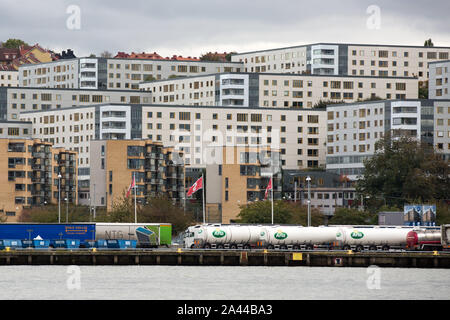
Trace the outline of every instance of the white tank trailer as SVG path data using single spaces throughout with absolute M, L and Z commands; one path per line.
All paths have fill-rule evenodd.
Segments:
M 345 250 L 353 250 L 360 251 L 369 249 L 370 250 L 378 250 L 376 249 L 388 250 L 392 248 L 405 248 L 407 243 L 407 235 L 413 228 L 404 228 L 400 227 L 388 228 L 372 227 L 370 228 L 340 228 L 336 234 L 336 239 L 339 245 L 339 247 Z
M 231 248 L 229 249 L 243 248 L 247 249 L 254 248 L 265 248 L 272 249 L 276 248 L 285 249 L 312 249 L 315 247 L 324 247 L 329 248 L 335 245 L 338 228 L 334 227 L 313 227 L 291 226 L 237 225 L 224 225 L 216 224 L 214 225 L 201 225 L 187 228 L 184 239 L 186 248 Z

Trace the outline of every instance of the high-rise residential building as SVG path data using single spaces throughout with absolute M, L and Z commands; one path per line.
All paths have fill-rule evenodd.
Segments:
M 25 87 L 37 87 L 110 90 L 138 90 L 140 82 L 144 81 L 165 79 L 173 77 L 192 75 L 199 75 L 224 72 L 242 72 L 242 63 L 210 61 L 141 59 L 117 58 L 76 58 L 74 59 L 65 59 L 41 64 L 21 66 L 19 70 L 19 85 Z
M 429 71 L 430 75 L 429 86 L 429 94 L 428 99 L 450 99 L 450 80 L 449 82 L 450 74 L 450 60 L 445 60 L 447 61 L 442 61 L 429 63 Z
M 127 103 L 134 104 L 149 103 L 151 100 L 151 93 L 147 92 L 138 92 L 122 90 L 95 90 L 44 88 L 29 88 L 19 87 L 11 88 L 0 88 L 0 120 L 4 120 L 17 121 L 20 117 L 20 113 L 31 111 L 44 110 L 51 110 L 82 105 L 88 105 L 108 103 Z
M 260 107 L 275 108 L 312 108 L 320 102 L 353 102 L 371 99 L 418 99 L 418 79 L 410 77 L 391 77 L 324 75 L 289 74 L 277 73 L 222 73 L 201 76 L 185 77 L 140 83 L 141 90 L 152 92 L 152 103 L 157 104 L 219 106 Z
M 233 107 L 212 107 L 156 105 L 104 104 L 27 112 L 21 113 L 21 119 L 33 123 L 33 136 L 61 147 L 78 152 L 78 161 L 79 195 L 81 203 L 87 204 L 89 199 L 90 175 L 92 156 L 90 143 L 94 140 L 115 140 L 148 139 L 183 152 L 183 159 L 187 168 L 205 168 L 207 164 L 215 161 L 216 156 L 208 147 L 216 145 L 235 146 L 245 145 L 261 147 L 266 146 L 280 151 L 282 167 L 290 169 L 325 167 L 326 113 L 325 108 L 309 110 L 305 109 Z
M 128 197 L 134 198 L 136 192 L 136 203 L 140 205 L 145 204 L 149 198 L 163 197 L 181 205 L 184 194 L 185 171 L 181 156 L 171 148 L 164 147 L 162 144 L 148 140 L 95 140 L 90 143 L 91 160 L 90 181 L 90 206 L 103 206 L 110 210 L 117 204 L 127 198 L 127 194 L 134 177 L 136 189 L 132 189 Z
M 438 153 L 442 153 L 443 158 L 450 159 L 450 100 L 408 100 L 390 101 L 378 101 L 327 106 L 327 118 L 328 128 L 326 166 L 327 171 L 347 176 L 350 180 L 355 180 L 364 173 L 364 160 L 374 155 L 375 151 L 375 143 L 389 132 L 394 137 L 407 136 L 433 145 Z
M 347 75 L 395 77 L 417 77 L 422 86 L 428 79 L 428 63 L 440 60 L 449 60 L 450 47 L 433 47 L 394 45 L 372 44 L 328 43 L 315 43 L 282 48 L 278 48 L 241 53 L 232 55 L 231 61 L 244 63 L 244 72 L 273 72 L 305 74 Z
M 0 174 L 0 212 L 6 216 L 8 222 L 15 222 L 19 220 L 24 208 L 29 208 L 35 206 L 44 206 L 48 204 L 58 204 L 60 199 L 65 202 L 77 204 L 77 156 L 76 152 L 66 150 L 62 148 L 54 148 L 51 143 L 42 141 L 38 139 L 20 138 L 0 138 L 0 168 L 4 174 Z M 62 194 L 59 198 L 59 189 Z

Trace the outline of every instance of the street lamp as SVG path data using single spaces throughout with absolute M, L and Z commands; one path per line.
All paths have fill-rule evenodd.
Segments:
M 310 176 L 307 176 L 306 180 L 308 184 L 308 227 L 310 227 L 311 223 L 311 202 L 310 187 L 310 183 L 311 179 Z
M 60 188 L 61 184 L 61 178 L 62 178 L 61 174 L 58 174 L 58 223 L 61 223 L 61 203 L 60 205 L 61 197 L 61 192 Z
M 68 196 L 67 194 L 65 199 L 64 199 L 66 202 L 66 223 L 68 223 Z

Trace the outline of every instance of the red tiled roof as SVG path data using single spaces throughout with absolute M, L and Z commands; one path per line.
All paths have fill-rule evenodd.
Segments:
M 199 61 L 201 60 L 196 57 L 185 57 L 174 55 L 171 57 L 167 57 L 165 58 L 156 53 L 157 52 L 151 53 L 144 53 L 146 52 L 139 53 L 135 53 L 133 52 L 130 54 L 123 52 L 118 52 L 114 58 L 131 59 L 147 59 L 166 60 L 187 61 Z

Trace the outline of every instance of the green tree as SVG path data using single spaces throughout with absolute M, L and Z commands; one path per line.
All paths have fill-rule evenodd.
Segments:
M 148 82 L 153 81 L 157 80 L 156 79 L 153 75 L 147 75 L 144 77 L 144 81 Z
M 240 212 L 238 215 L 238 222 L 243 223 L 265 223 L 269 224 L 272 222 L 271 205 L 271 201 L 256 201 L 249 204 L 240 206 Z M 277 200 L 279 201 L 274 201 L 274 224 L 288 224 L 292 217 L 292 210 L 285 201 Z
M 344 104 L 345 102 L 343 100 L 339 101 L 332 100 L 334 101 L 328 100 L 320 100 L 314 104 L 313 107 L 314 108 L 326 108 L 327 105 L 338 104 Z
M 337 208 L 333 216 L 329 221 L 329 225 L 369 225 L 378 224 L 377 219 L 377 215 L 375 214 L 351 208 Z
M 23 45 L 26 46 L 30 46 L 25 42 L 23 40 L 10 38 L 5 42 L 2 45 L 3 48 L 11 48 L 16 49 Z
M 274 202 L 274 224 L 298 224 L 306 226 L 307 224 L 307 207 L 291 202 L 279 200 Z M 240 206 L 241 211 L 238 216 L 240 223 L 259 223 L 270 224 L 272 221 L 271 201 L 257 201 L 246 205 Z M 324 216 L 318 209 L 311 209 L 311 225 L 314 226 L 323 225 L 324 221 Z
M 427 40 L 424 42 L 424 47 L 434 47 L 434 45 L 431 38 Z
M 410 138 L 404 137 L 393 139 L 388 133 L 384 139 L 380 139 L 375 145 L 375 152 L 374 156 L 364 161 L 364 176 L 357 181 L 356 188 L 359 194 L 372 199 L 379 198 L 384 199 L 386 204 L 396 206 L 402 208 L 404 204 L 413 200 L 423 203 L 432 200 L 440 201 L 448 198 L 450 191 L 450 170 L 448 162 L 442 159 L 440 155 L 435 152 L 433 146 Z
M 427 86 L 425 87 L 419 87 L 418 90 L 418 95 L 419 99 L 428 99 L 428 88 Z

